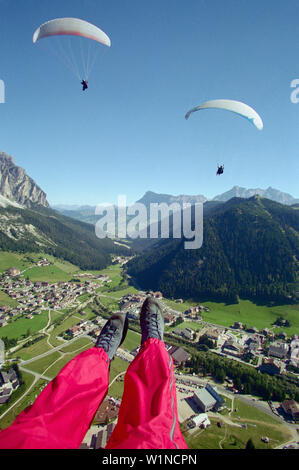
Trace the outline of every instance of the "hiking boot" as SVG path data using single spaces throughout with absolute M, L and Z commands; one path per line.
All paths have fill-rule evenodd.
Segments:
M 141 309 L 140 318 L 140 323 L 142 334 L 141 345 L 149 338 L 155 338 L 163 340 L 164 328 L 164 320 L 161 307 L 159 303 L 155 298 L 151 297 L 147 297 L 144 302 Z
M 121 312 L 116 312 L 118 313 L 113 314 L 103 327 L 99 337 L 98 338 L 95 345 L 97 347 L 101 347 L 107 354 L 110 360 L 111 361 L 118 347 L 121 345 L 125 338 L 127 332 L 128 326 L 128 320 L 126 314 L 122 314 Z

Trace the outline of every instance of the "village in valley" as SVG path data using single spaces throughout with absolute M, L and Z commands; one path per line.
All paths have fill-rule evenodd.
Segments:
M 251 421 L 237 418 L 236 398 L 241 398 L 240 391 L 228 377 L 221 383 L 216 383 L 211 375 L 195 374 L 188 366 L 191 359 L 190 347 L 209 344 L 209 351 L 221 358 L 228 358 L 251 367 L 270 376 L 283 376 L 291 366 L 295 372 L 293 376 L 298 378 L 299 362 L 299 336 L 295 334 L 289 336 L 284 332 L 275 333 L 275 327 L 258 329 L 235 320 L 230 326 L 222 326 L 209 321 L 210 308 L 200 303 L 187 304 L 181 299 L 164 299 L 163 293 L 128 288 L 128 284 L 115 285 L 109 273 L 75 272 L 69 281 L 30 280 L 27 272 L 12 266 L 0 274 L 0 292 L 13 301 L 8 304 L 0 303 L 0 339 L 4 340 L 0 349 L 0 428 L 11 421 L 10 409 L 14 417 L 14 396 L 22 385 L 23 391 L 16 402 L 25 399 L 33 386 L 25 387 L 19 374 L 35 374 L 34 384 L 39 385 L 30 403 L 53 377 L 55 368 L 49 373 L 56 362 L 66 358 L 69 353 L 63 354 L 69 347 L 73 355 L 94 345 L 107 319 L 112 312 L 119 310 L 126 313 L 132 328 L 128 342 L 118 349 L 115 361 L 117 366 L 106 398 L 98 410 L 94 420 L 82 444 L 82 448 L 104 448 L 116 424 L 121 398 L 118 386 L 123 387 L 124 372 L 139 351 L 140 337 L 138 326 L 140 308 L 148 294 L 161 301 L 165 323 L 165 345 L 174 362 L 177 391 L 178 411 L 180 422 L 187 434 L 191 435 L 199 430 L 206 431 L 214 425 L 220 428 L 231 425 L 247 431 Z M 287 444 L 264 435 L 258 437 L 266 446 L 288 448 L 299 448 L 296 437 L 299 408 L 295 399 L 274 403 L 247 394 L 242 397 L 245 406 L 256 407 L 259 413 L 264 413 L 276 420 L 277 425 L 285 426 L 289 433 Z M 12 344 L 8 339 L 15 337 L 5 333 L 25 319 L 28 331 Z M 46 316 L 46 324 L 32 334 L 30 324 L 40 315 Z M 112 267 L 121 271 L 130 257 L 114 257 Z M 35 262 L 35 266 L 41 268 L 49 266 L 53 263 L 44 256 Z M 31 368 L 33 363 L 42 360 L 44 367 Z M 38 344 L 44 344 L 44 348 L 28 354 Z M 50 358 L 54 354 L 61 354 L 55 357 L 52 364 Z M 52 321 L 51 314 L 55 314 L 56 323 Z M 117 393 L 113 394 L 113 387 L 117 387 Z M 1 421 L 6 416 L 6 421 Z

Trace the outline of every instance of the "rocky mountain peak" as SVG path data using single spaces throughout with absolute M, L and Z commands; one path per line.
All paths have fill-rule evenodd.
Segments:
M 29 177 L 24 169 L 15 165 L 13 157 L 1 151 L 0 152 L 0 195 L 1 195 L 8 199 L 24 206 L 31 207 L 36 204 L 42 206 L 49 207 L 45 192 L 39 187 L 31 177 Z

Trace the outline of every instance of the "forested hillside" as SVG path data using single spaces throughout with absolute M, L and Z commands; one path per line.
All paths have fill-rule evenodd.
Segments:
M 107 266 L 111 261 L 111 254 L 128 254 L 128 249 L 115 244 L 111 239 L 100 239 L 96 237 L 94 226 L 66 217 L 52 209 L 36 206 L 34 210 L 28 209 L 19 209 L 11 206 L 6 208 L 0 208 L 0 249 L 4 251 L 29 252 L 35 252 L 42 251 L 66 260 L 78 266 L 82 269 L 101 269 Z
M 131 260 L 127 267 L 129 274 L 134 277 L 141 287 L 161 290 L 165 296 L 190 298 L 224 300 L 231 302 L 237 301 L 237 296 L 244 298 L 292 301 L 296 298 L 298 271 L 299 239 L 299 212 L 297 207 L 287 206 L 256 196 L 249 199 L 234 198 L 226 203 L 216 206 L 204 216 L 203 237 L 203 246 L 196 250 L 184 250 L 184 239 L 174 240 L 175 239 L 162 240 L 157 247 Z

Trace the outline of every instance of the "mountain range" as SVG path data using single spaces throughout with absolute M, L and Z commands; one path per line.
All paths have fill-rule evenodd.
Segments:
M 221 203 L 225 202 L 235 197 L 244 198 L 249 198 L 255 195 L 258 195 L 276 202 L 286 205 L 290 205 L 299 204 L 299 199 L 294 198 L 289 194 L 270 187 L 266 189 L 262 189 L 258 188 L 254 189 L 248 189 L 238 186 L 234 186 L 232 189 L 224 193 L 218 195 L 211 199 L 206 198 L 204 195 L 184 195 L 174 196 L 169 194 L 157 193 L 150 191 L 148 191 L 136 202 L 144 204 L 147 209 L 153 202 L 158 204 L 165 203 L 169 205 L 175 203 L 182 205 L 184 203 L 188 203 L 192 204 L 199 203 L 203 203 L 206 207 L 214 205 L 218 202 Z M 95 224 L 99 217 L 95 215 L 95 210 L 96 206 L 86 205 L 62 205 L 52 205 L 53 209 L 57 210 L 65 215 L 88 223 Z
M 139 287 L 160 290 L 166 297 L 202 298 L 211 298 L 235 302 L 239 296 L 244 298 L 273 299 L 279 301 L 296 301 L 298 294 L 299 223 L 299 202 L 291 196 L 271 188 L 265 190 L 247 189 L 236 186 L 231 190 L 208 201 L 203 195 L 194 196 L 158 194 L 149 191 L 138 201 L 148 206 L 152 202 L 169 204 L 176 202 L 203 202 L 203 246 L 198 249 L 184 249 L 186 241 L 184 237 L 163 239 L 130 239 L 130 254 L 136 255 L 127 265 L 128 273 Z M 50 208 L 45 193 L 23 169 L 15 165 L 11 156 L 1 153 L 0 157 L 0 248 L 4 251 L 31 252 L 45 252 L 69 261 L 83 269 L 102 269 L 110 263 L 112 254 L 128 254 L 128 248 L 109 238 L 102 239 L 96 238 L 94 225 L 96 221 L 93 206 L 85 206 L 68 211 Z M 257 196 L 257 190 L 263 193 Z M 89 218 L 89 223 L 84 222 Z
M 95 234 L 94 226 L 68 217 L 50 208 L 45 192 L 27 175 L 25 170 L 15 165 L 12 157 L 2 152 L 0 156 L 0 249 L 4 251 L 25 252 L 44 252 L 69 261 L 83 269 L 102 269 L 111 263 L 111 254 L 128 254 L 128 248 L 122 246 L 109 239 L 98 239 Z

